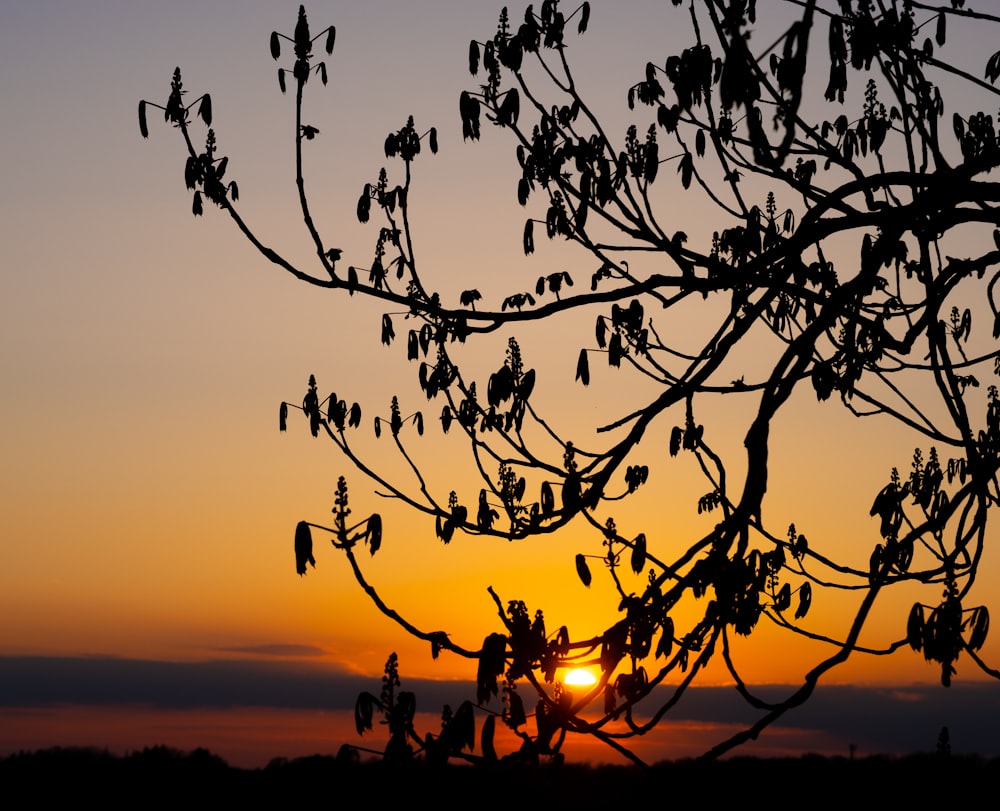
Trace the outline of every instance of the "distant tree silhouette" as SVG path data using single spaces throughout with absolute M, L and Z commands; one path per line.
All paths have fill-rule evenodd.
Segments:
M 372 299 L 406 315 L 405 351 L 443 429 L 462 434 L 481 482 L 475 490 L 433 491 L 408 451 L 426 423 L 394 397 L 388 415 L 363 420 L 361 406 L 320 391 L 314 377 L 302 402 L 281 404 L 281 431 L 291 408 L 304 412 L 313 436 L 324 435 L 379 488 L 423 514 L 445 544 L 466 534 L 514 540 L 549 535 L 573 523 L 592 527 L 595 542 L 574 559 L 579 578 L 589 586 L 596 565 L 618 592 L 604 631 L 582 640 L 517 599 L 490 591 L 503 623 L 478 646 L 463 647 L 440 632 L 423 631 L 386 606 L 362 572 L 357 546 L 381 547 L 381 516 L 354 517 L 344 477 L 337 483 L 333 527 L 302 521 L 294 533 L 298 573 L 314 565 L 312 533 L 328 535 L 378 609 L 434 648 L 478 660 L 476 704 L 463 704 L 436 738 L 413 731 L 413 695 L 395 691 L 398 666 L 390 659 L 382 697 L 364 693 L 356 708 L 359 731 L 384 712 L 394 759 L 421 747 L 432 758 L 466 755 L 474 746 L 474 711 L 485 715 L 488 736 L 499 719 L 522 740 L 521 758 L 557 754 L 567 733 L 590 734 L 637 761 L 628 744 L 663 720 L 711 659 L 721 657 L 741 695 L 760 714 L 757 721 L 705 753 L 713 758 L 749 740 L 810 696 L 820 679 L 855 653 L 888 654 L 908 644 L 934 663 L 947 687 L 962 656 L 993 677 L 1000 675 L 980 658 L 990 616 L 970 595 L 984 552 L 988 513 L 1000 495 L 1000 395 L 985 377 L 999 371 L 1000 186 L 989 174 L 1000 162 L 996 125 L 989 111 L 997 108 L 1000 52 L 973 66 L 943 53 L 955 26 L 996 26 L 1000 18 L 951 3 L 898 0 L 674 1 L 678 24 L 689 23 L 692 43 L 679 53 L 656 55 L 626 95 L 638 121 L 621 136 L 606 129 L 574 79 L 568 43 L 589 26 L 588 2 L 566 13 L 558 0 L 546 0 L 516 20 L 503 10 L 495 34 L 468 50 L 475 88 L 460 95 L 463 137 L 478 140 L 486 120 L 516 144 L 518 202 L 528 210 L 522 246 L 529 255 L 539 235 L 573 244 L 579 257 L 574 273 L 543 271 L 537 282 L 514 279 L 499 306 L 473 288 L 448 301 L 417 266 L 410 215 L 411 163 L 437 148 L 437 130 L 419 131 L 412 118 L 385 139 L 385 153 L 402 171 L 382 170 L 357 199 L 358 219 L 379 223 L 372 261 L 345 267 L 312 218 L 304 177 L 303 145 L 320 134 L 302 118 L 305 89 L 329 76 L 312 46 L 334 50 L 334 28 L 313 35 L 302 8 L 293 35 L 270 35 L 280 89 L 295 95 L 296 177 L 301 214 L 316 249 L 317 270 L 305 271 L 266 246 L 238 213 L 238 191 L 210 128 L 204 148 L 194 146 L 192 112 L 212 126 L 210 96 L 186 104 L 178 69 L 166 104 L 139 103 L 142 135 L 150 105 L 185 139 L 193 214 L 201 215 L 206 200 L 226 212 L 263 257 L 307 284 Z M 867 563 L 846 559 L 836 545 L 811 544 L 795 527 L 773 527 L 764 520 L 771 426 L 799 390 L 859 416 L 882 415 L 912 430 L 919 450 L 890 474 L 869 508 L 878 525 Z M 595 332 L 573 337 L 577 385 L 589 386 L 595 359 L 658 385 L 651 400 L 622 406 L 620 417 L 598 428 L 604 446 L 584 449 L 534 407 L 535 376 L 514 337 L 499 368 L 477 386 L 452 358 L 453 345 L 531 322 L 553 322 L 584 310 L 595 315 Z M 750 636 L 762 618 L 788 631 L 827 643 L 830 651 L 784 699 L 766 702 L 747 686 L 730 651 L 733 635 Z M 667 457 L 686 456 L 704 478 L 704 494 L 690 509 L 713 516 L 704 534 L 678 544 L 657 539 L 658 527 L 617 526 L 611 509 L 641 488 L 665 486 Z M 708 396 L 739 400 L 752 415 L 745 438 L 745 479 L 734 482 L 697 414 Z M 858 645 L 875 604 L 899 587 L 923 586 L 925 594 L 899 622 L 900 637 L 878 650 Z M 385 478 L 356 455 L 348 437 L 363 424 L 389 439 L 416 476 L 417 488 Z M 712 205 L 711 237 L 690 236 L 660 210 L 666 192 Z M 810 606 L 835 590 L 856 595 L 853 611 L 835 637 L 808 625 Z M 652 425 L 674 426 L 655 471 L 634 452 Z M 558 680 L 559 670 L 582 663 L 600 667 L 597 685 L 572 691 Z M 814 461 L 801 474 L 836 500 L 839 485 Z M 673 317 L 689 320 L 696 313 L 706 338 L 667 329 Z M 756 348 L 754 371 L 732 378 L 748 341 Z M 382 316 L 382 343 L 396 345 L 398 316 Z M 757 29 L 781 31 L 772 45 L 749 37 Z

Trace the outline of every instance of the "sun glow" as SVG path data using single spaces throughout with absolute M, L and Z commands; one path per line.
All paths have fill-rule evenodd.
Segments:
M 563 683 L 568 686 L 579 686 L 588 687 L 594 685 L 597 681 L 596 676 L 587 669 L 577 668 L 567 672 L 563 679 Z

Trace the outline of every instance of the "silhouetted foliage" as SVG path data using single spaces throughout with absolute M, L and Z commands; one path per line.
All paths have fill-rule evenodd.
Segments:
M 759 720 L 706 753 L 713 758 L 752 738 L 811 695 L 820 678 L 855 653 L 888 654 L 908 644 L 936 666 L 948 686 L 962 656 L 996 678 L 979 654 L 989 630 L 989 611 L 970 596 L 984 550 L 988 512 L 998 497 L 1000 394 L 984 377 L 999 370 L 1000 186 L 988 177 L 1000 158 L 995 119 L 1000 52 L 978 65 L 963 64 L 969 53 L 943 56 L 957 25 L 996 26 L 1000 18 L 951 3 L 853 0 L 755 3 L 751 0 L 673 0 L 678 23 L 690 22 L 690 47 L 656 57 L 623 95 L 637 119 L 620 138 L 606 129 L 574 80 L 568 51 L 591 20 L 588 2 L 565 12 L 560 0 L 546 0 L 516 20 L 504 8 L 494 35 L 470 44 L 468 60 L 474 86 L 458 99 L 464 139 L 506 135 L 517 146 L 517 202 L 529 208 L 522 248 L 531 255 L 541 234 L 579 250 L 578 270 L 515 280 L 497 307 L 474 288 L 447 302 L 417 267 L 409 213 L 412 163 L 437 149 L 437 132 L 417 130 L 413 117 L 385 140 L 385 154 L 406 170 L 398 184 L 384 168 L 357 199 L 358 220 L 380 222 L 371 266 L 335 267 L 342 253 L 325 242 L 311 216 L 303 176 L 303 144 L 322 134 L 302 121 L 303 95 L 310 76 L 328 77 L 311 48 L 321 37 L 332 53 L 334 29 L 313 36 L 302 8 L 292 37 L 271 34 L 280 90 L 295 89 L 297 183 L 301 212 L 316 249 L 319 271 L 310 275 L 265 246 L 243 220 L 211 128 L 203 152 L 192 142 L 192 108 L 211 127 L 210 97 L 185 105 L 179 69 L 163 112 L 188 146 L 186 177 L 197 215 L 206 199 L 225 211 L 264 257 L 310 285 L 368 297 L 405 314 L 407 354 L 444 430 L 463 434 L 482 484 L 478 492 L 433 493 L 406 449 L 426 428 L 422 411 L 407 415 L 398 397 L 371 424 L 417 473 L 418 489 L 385 479 L 356 455 L 347 437 L 364 423 L 360 406 L 320 392 L 313 377 L 301 405 L 281 403 L 282 431 L 290 408 L 301 408 L 314 436 L 325 435 L 380 488 L 424 514 L 444 544 L 466 534 L 518 540 L 554 533 L 572 522 L 593 527 L 596 547 L 574 557 L 579 579 L 588 587 L 598 566 L 619 593 L 605 631 L 579 640 L 518 600 L 491 593 L 504 627 L 474 648 L 461 647 L 443 633 L 422 631 L 387 607 L 363 575 L 355 550 L 362 540 L 374 555 L 381 543 L 381 517 L 351 518 L 346 480 L 338 479 L 332 528 L 302 521 L 294 534 L 297 572 L 313 563 L 311 529 L 327 532 L 378 609 L 433 647 L 478 660 L 476 702 L 446 713 L 440 734 L 421 736 L 413 730 L 413 695 L 399 691 L 395 657 L 389 661 L 382 695 L 362 694 L 355 714 L 361 732 L 382 712 L 391 737 L 385 757 L 401 762 L 422 748 L 430 760 L 469 755 L 475 740 L 473 711 L 483 712 L 491 740 L 497 718 L 519 736 L 525 760 L 558 753 L 567 732 L 593 735 L 632 759 L 627 741 L 657 726 L 709 662 L 719 655 Z M 764 522 L 771 427 L 798 391 L 862 417 L 881 415 L 911 429 L 920 444 L 904 472 L 894 467 L 869 508 L 878 526 L 867 562 L 843 558 L 835 543 L 810 543 L 794 524 L 786 529 Z M 580 311 L 597 312 L 594 334 L 565 349 L 579 384 L 591 385 L 594 361 L 658 384 L 658 394 L 597 429 L 606 446 L 586 449 L 566 438 L 532 404 L 537 379 L 513 337 L 498 371 L 477 386 L 453 360 L 451 347 L 483 334 Z M 658 527 L 619 528 L 610 512 L 616 502 L 658 482 L 636 450 L 655 421 L 673 424 L 658 470 L 685 456 L 704 477 L 706 491 L 691 508 L 717 522 L 682 544 L 658 540 Z M 745 685 L 729 648 L 733 636 L 751 636 L 762 617 L 787 631 L 829 643 L 830 651 L 782 702 L 766 702 Z M 704 400 L 720 395 L 743 403 L 752 416 L 745 437 L 745 480 L 734 484 L 697 413 Z M 898 619 L 899 637 L 880 649 L 858 644 L 876 603 L 902 585 L 923 586 L 925 595 Z M 707 232 L 681 231 L 661 209 L 665 193 L 709 202 L 716 218 Z M 858 595 L 838 636 L 809 626 L 810 608 L 835 589 Z M 596 685 L 573 694 L 555 675 L 580 662 L 600 666 Z M 819 461 L 804 462 L 802 475 L 837 496 Z M 381 342 L 395 345 L 398 316 L 382 316 Z M 686 334 L 665 327 L 694 314 L 705 329 Z M 750 342 L 757 348 L 752 372 L 740 367 L 737 353 Z M 766 49 L 749 36 L 756 29 L 781 31 Z M 294 65 L 284 67 L 283 42 L 293 43 Z M 147 136 L 146 102 L 141 102 L 140 129 Z

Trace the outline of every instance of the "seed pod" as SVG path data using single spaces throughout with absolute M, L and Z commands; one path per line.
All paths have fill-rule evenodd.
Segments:
M 474 40 L 470 41 L 469 54 L 469 70 L 471 75 L 475 76 L 478 74 L 480 58 L 480 51 L 478 42 Z

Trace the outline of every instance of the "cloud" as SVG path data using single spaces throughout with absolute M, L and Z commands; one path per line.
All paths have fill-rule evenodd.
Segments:
M 273 643 L 258 645 L 221 648 L 215 649 L 223 653 L 235 653 L 273 657 L 317 657 L 322 656 L 326 653 L 321 647 L 309 645 Z
M 843 741 L 845 751 L 851 742 L 863 753 L 905 753 L 934 750 L 941 727 L 948 726 L 953 751 L 994 756 L 1000 755 L 1000 739 L 996 734 L 1000 719 L 1000 682 L 958 681 L 948 688 L 936 685 L 874 686 L 820 685 L 805 704 L 787 713 L 774 726 L 816 731 Z M 730 687 L 690 688 L 682 701 L 669 714 L 673 720 L 717 723 L 740 723 L 748 726 L 763 714 L 750 708 Z M 798 688 L 790 685 L 775 685 L 757 690 L 758 698 L 775 703 L 790 695 Z
M 330 665 L 305 660 L 314 653 L 303 649 L 297 661 L 224 660 L 196 662 L 168 662 L 116 658 L 0 657 L 0 708 L 22 708 L 61 705 L 144 705 L 157 709 L 214 709 L 247 708 L 351 710 L 360 691 L 379 692 L 381 675 L 361 676 Z M 934 750 L 940 728 L 948 725 L 953 751 L 1000 756 L 1000 740 L 994 731 L 1000 726 L 1000 682 L 959 682 L 947 689 L 934 685 L 866 686 L 820 686 L 805 705 L 788 713 L 775 725 L 784 729 L 820 733 L 828 739 L 856 745 L 861 753 L 903 753 Z M 746 705 L 734 689 L 723 687 L 690 688 L 667 716 L 675 722 L 750 725 L 762 715 Z M 402 688 L 416 693 L 419 710 L 435 713 L 445 702 L 454 706 L 474 696 L 473 682 L 406 679 L 404 674 Z M 793 693 L 796 687 L 779 685 L 760 689 L 761 699 L 774 702 Z M 669 693 L 661 688 L 652 698 L 666 701 Z M 273 648 L 267 646 L 248 651 L 261 656 Z
M 251 707 L 334 710 L 352 709 L 359 692 L 379 692 L 381 675 L 360 676 L 330 665 L 300 661 L 218 660 L 194 662 L 173 662 L 104 657 L 0 657 L 0 706 L 24 707 L 60 704 L 99 705 L 141 704 L 164 709 Z M 445 702 L 459 703 L 473 694 L 470 682 L 441 682 L 404 678 L 404 688 L 416 693 L 424 706 L 439 708 Z M 254 648 L 253 653 L 264 654 L 263 648 Z

